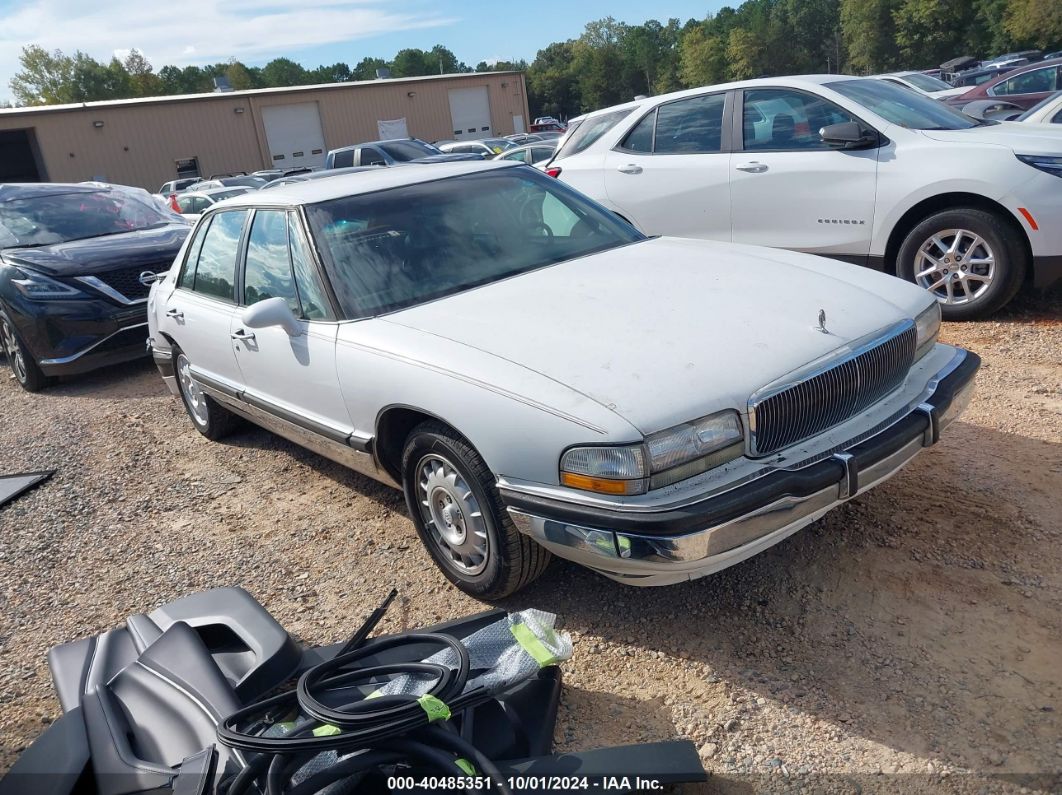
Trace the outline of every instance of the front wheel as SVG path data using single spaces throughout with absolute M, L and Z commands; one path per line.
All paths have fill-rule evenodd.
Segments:
M 0 310 L 0 344 L 6 356 L 8 364 L 16 380 L 22 388 L 29 392 L 37 392 L 49 385 L 54 380 L 45 375 L 18 336 L 13 323 L 5 311 Z
M 898 252 L 897 274 L 927 289 L 940 302 L 943 319 L 956 321 L 978 319 L 990 315 L 1008 303 L 1020 288 L 1024 277 L 1026 255 L 1012 227 L 998 215 L 974 208 L 961 208 L 935 213 L 916 226 L 906 237 Z
M 525 587 L 544 571 L 551 557 L 549 552 L 518 531 L 501 502 L 489 469 L 469 443 L 441 422 L 429 421 L 417 426 L 407 439 L 402 458 L 403 488 L 409 512 L 422 542 L 446 577 L 460 589 L 475 597 L 488 600 L 503 598 Z
M 216 441 L 230 434 L 239 424 L 239 418 L 223 407 L 203 391 L 192 375 L 190 361 L 185 353 L 178 348 L 174 348 L 174 367 L 181 399 L 188 415 L 199 432 L 209 439 Z

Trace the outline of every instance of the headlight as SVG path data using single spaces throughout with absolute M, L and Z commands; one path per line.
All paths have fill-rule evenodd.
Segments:
M 31 300 L 54 300 L 88 298 L 87 294 L 71 286 L 38 274 L 18 271 L 21 278 L 12 279 L 11 283 L 25 296 Z
M 563 486 L 612 495 L 636 495 L 692 477 L 741 456 L 744 448 L 742 427 L 737 411 L 726 411 L 649 435 L 643 444 L 611 447 L 575 447 L 565 452 L 560 463 L 560 479 Z
M 1062 177 L 1062 156 L 1034 155 L 1025 155 L 1017 154 L 1016 157 L 1024 163 L 1052 175 Z
M 941 313 L 939 303 L 935 301 L 932 305 L 918 315 L 915 320 L 917 334 L 915 360 L 919 359 L 935 345 L 941 324 Z

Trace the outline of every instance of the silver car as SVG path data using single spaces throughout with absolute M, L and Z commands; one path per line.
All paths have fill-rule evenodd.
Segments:
M 925 290 L 876 272 L 810 255 L 697 240 L 646 237 L 572 188 L 524 164 L 460 162 L 338 176 L 240 196 L 212 206 L 202 217 L 168 275 L 154 284 L 149 301 L 150 342 L 156 364 L 198 431 L 214 440 L 232 431 L 242 417 L 403 491 L 411 517 L 428 552 L 450 580 L 477 598 L 502 598 L 533 581 L 556 553 L 628 584 L 660 585 L 703 576 L 756 554 L 891 475 L 941 435 L 970 399 L 978 357 L 937 341 L 941 312 Z

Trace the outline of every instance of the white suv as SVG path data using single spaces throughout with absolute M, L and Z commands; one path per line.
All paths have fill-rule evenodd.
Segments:
M 934 293 L 947 319 L 981 318 L 1008 303 L 1026 279 L 1047 288 L 1062 276 L 1062 133 L 975 120 L 938 102 L 882 80 L 827 75 L 761 79 L 678 92 L 598 111 L 575 120 L 547 171 L 596 199 L 646 233 L 705 238 L 794 249 L 863 264 L 912 280 Z

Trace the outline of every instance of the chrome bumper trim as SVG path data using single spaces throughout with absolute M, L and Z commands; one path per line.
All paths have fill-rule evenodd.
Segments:
M 667 585 L 708 575 L 740 562 L 778 543 L 846 501 L 867 491 L 892 477 L 923 449 L 936 443 L 940 433 L 965 410 L 975 392 L 972 380 L 956 393 L 946 411 L 940 413 L 928 402 L 914 409 L 929 413 L 930 424 L 924 434 L 915 436 L 892 453 L 860 469 L 853 456 L 845 452 L 834 453 L 832 457 L 844 466 L 844 474 L 837 483 L 803 497 L 785 497 L 727 522 L 678 536 L 651 536 L 600 528 L 593 528 L 547 518 L 513 507 L 507 508 L 517 528 L 560 557 L 582 564 L 618 581 L 639 586 Z

